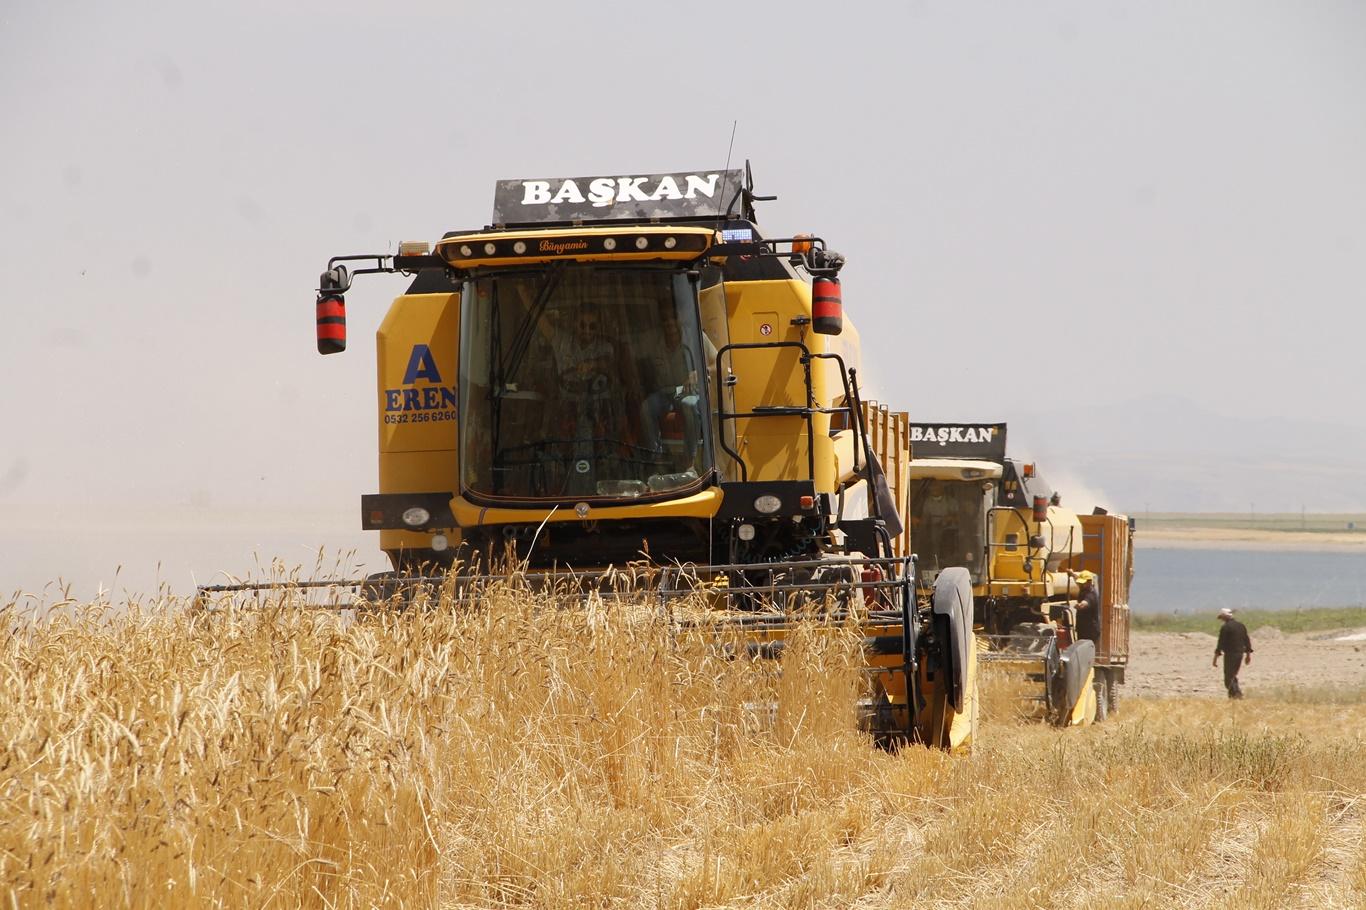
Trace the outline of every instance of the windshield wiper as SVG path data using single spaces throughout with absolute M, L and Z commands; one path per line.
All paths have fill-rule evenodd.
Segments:
M 531 305 L 523 322 L 519 327 L 508 350 L 506 361 L 506 370 L 500 378 L 500 390 L 505 389 L 507 385 L 515 376 L 529 349 L 535 327 L 544 311 L 550 297 L 563 275 L 566 263 L 553 263 L 548 266 L 546 274 L 537 287 Z

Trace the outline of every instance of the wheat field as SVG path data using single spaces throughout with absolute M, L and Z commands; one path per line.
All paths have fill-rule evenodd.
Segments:
M 710 637 L 680 632 L 655 610 L 617 603 L 566 609 L 513 590 L 494 592 L 473 608 L 346 617 L 294 608 L 193 614 L 172 598 L 68 606 L 39 622 L 9 606 L 0 660 L 0 898 L 11 907 L 951 907 L 1366 907 L 1364 706 L 1311 699 L 1127 701 L 1119 718 L 1092 728 L 1059 732 L 1018 718 L 1012 680 L 986 680 L 977 750 L 966 758 L 914 747 L 888 755 L 857 731 L 852 707 L 860 687 L 858 636 L 846 630 L 798 632 L 778 663 L 733 658 Z

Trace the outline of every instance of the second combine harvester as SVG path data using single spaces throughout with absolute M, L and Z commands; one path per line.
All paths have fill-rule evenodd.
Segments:
M 974 588 L 977 621 L 985 651 L 979 656 L 1000 669 L 1023 674 L 1041 686 L 1030 697 L 1041 714 L 1058 725 L 1080 725 L 1107 718 L 1118 706 L 1118 687 L 1123 683 L 1129 655 L 1129 592 L 1133 571 L 1132 525 L 1126 517 L 1097 508 L 1091 515 L 1079 515 L 1063 504 L 1061 494 L 1045 481 L 1034 465 L 1006 457 L 1006 424 L 911 424 L 912 448 L 910 518 L 919 557 L 917 587 L 930 592 L 939 572 L 947 566 L 966 566 Z M 1082 582 L 1094 585 L 1094 607 L 1083 598 Z
M 976 718 L 976 646 L 970 574 L 960 567 L 941 571 L 927 597 L 916 598 L 907 515 L 910 459 L 908 417 L 860 398 L 858 334 L 843 313 L 839 277 L 844 260 L 817 237 L 765 238 L 757 225 L 748 170 L 500 181 L 490 225 L 400 247 L 396 255 L 336 256 L 322 275 L 316 305 L 318 350 L 326 355 L 346 348 L 346 294 L 357 274 L 398 272 L 412 276 L 378 330 L 379 492 L 362 497 L 362 527 L 377 531 L 394 572 L 359 585 L 369 596 L 435 577 L 448 579 L 463 596 L 487 580 L 475 572 L 512 564 L 533 582 L 596 588 L 644 577 L 654 594 L 708 604 L 708 623 L 740 632 L 756 656 L 780 656 L 785 635 L 798 621 L 857 622 L 864 636 L 869 684 L 860 711 L 865 726 L 883 741 L 917 741 L 953 749 L 970 746 Z M 204 596 L 261 585 L 205 587 Z

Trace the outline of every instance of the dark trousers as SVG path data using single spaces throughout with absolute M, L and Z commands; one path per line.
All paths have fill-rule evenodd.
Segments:
M 1228 651 L 1223 656 L 1224 683 L 1230 698 L 1241 698 L 1243 694 L 1238 681 L 1238 674 L 1243 662 L 1244 653 L 1235 651 Z

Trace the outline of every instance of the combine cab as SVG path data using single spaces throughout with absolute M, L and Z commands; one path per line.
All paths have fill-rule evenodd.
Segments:
M 505 570 L 548 591 L 605 592 L 703 606 L 698 622 L 742 632 L 757 655 L 776 657 L 795 622 L 857 623 L 864 633 L 869 684 L 862 712 L 866 726 L 883 741 L 915 740 L 956 749 L 970 744 L 975 714 L 973 576 L 961 566 L 939 570 L 930 596 L 918 603 L 909 529 L 902 527 L 910 490 L 907 414 L 863 401 L 857 331 L 843 312 L 840 275 L 845 260 L 815 236 L 766 238 L 757 226 L 749 170 L 501 181 L 490 225 L 447 233 L 434 243 L 402 243 L 396 255 L 337 256 L 322 275 L 316 303 L 319 352 L 332 354 L 346 348 L 346 296 L 359 274 L 404 273 L 411 283 L 391 306 L 378 331 L 379 492 L 361 497 L 361 526 L 377 532 L 394 570 L 352 583 L 359 602 L 410 602 L 422 585 L 443 585 L 448 599 L 475 598 Z M 205 602 L 260 592 L 262 584 L 202 588 Z
M 1005 457 L 1006 424 L 913 424 L 911 430 L 912 447 L 910 516 L 918 553 L 917 588 L 923 600 L 930 597 L 942 565 L 962 565 L 969 571 L 976 601 L 979 638 L 985 648 L 979 658 L 996 668 L 1022 674 L 1038 685 L 1032 700 L 1037 714 L 1058 725 L 1080 725 L 1103 719 L 1118 708 L 1118 692 L 1128 662 L 1129 586 L 1132 575 L 1132 527 L 1128 519 L 1096 509 L 1096 515 L 1078 515 L 1063 506 L 1061 498 L 1034 467 Z M 1079 589 L 1078 579 L 1093 576 L 1098 606 L 1090 608 Z

